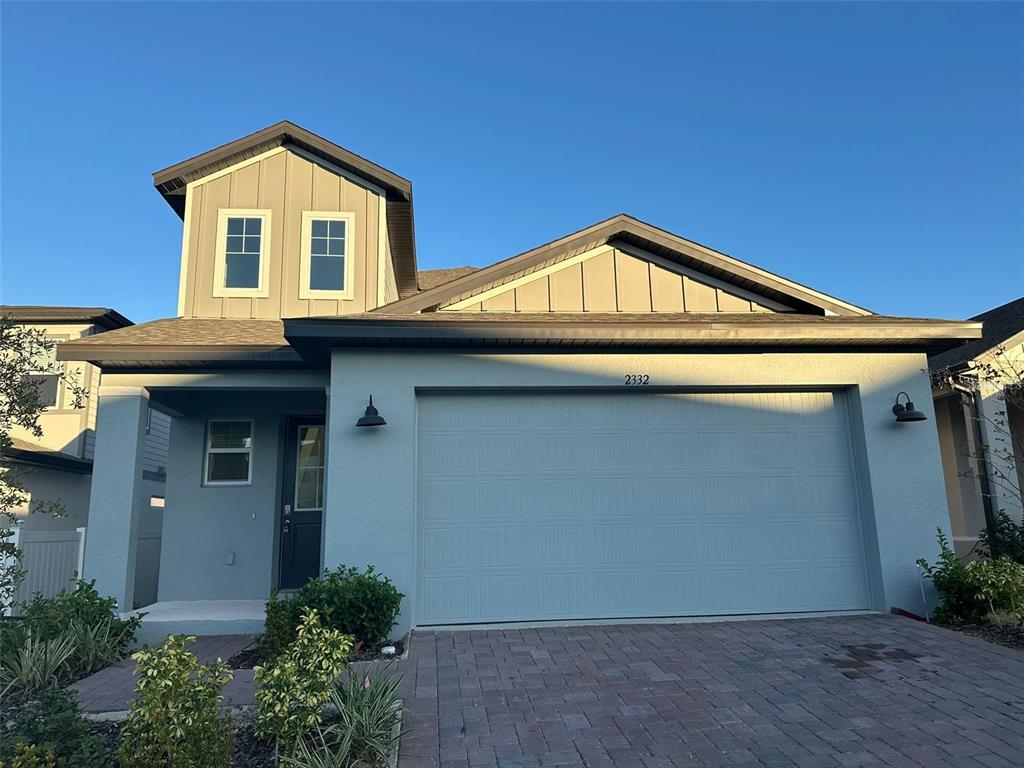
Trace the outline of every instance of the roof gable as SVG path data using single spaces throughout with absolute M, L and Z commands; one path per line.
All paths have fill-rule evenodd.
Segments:
M 289 121 L 282 121 L 261 130 L 153 173 L 154 186 L 180 217 L 184 218 L 186 193 L 189 184 L 280 147 L 291 149 L 358 177 L 383 190 L 386 200 L 386 222 L 398 287 L 401 295 L 413 294 L 417 289 L 417 276 L 412 190 L 411 181 Z
M 484 312 L 641 312 L 793 312 L 793 308 L 760 295 L 712 278 L 676 263 L 623 244 L 606 244 L 554 263 L 465 298 L 440 305 L 439 311 Z
M 380 313 L 432 311 L 587 252 L 605 245 L 627 250 L 635 249 L 699 273 L 705 277 L 789 307 L 794 311 L 812 314 L 869 315 L 869 311 L 794 282 L 626 215 L 621 214 L 574 233 L 435 288 L 376 309 Z

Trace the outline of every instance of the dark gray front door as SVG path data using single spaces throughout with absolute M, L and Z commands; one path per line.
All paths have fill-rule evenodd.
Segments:
M 325 434 L 324 417 L 291 418 L 288 423 L 284 471 L 284 494 L 281 521 L 281 564 L 279 585 L 281 589 L 292 589 L 300 587 L 320 572 L 321 537 L 325 464 Z

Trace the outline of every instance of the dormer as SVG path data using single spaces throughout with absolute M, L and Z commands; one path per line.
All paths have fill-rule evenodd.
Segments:
M 178 313 L 180 317 L 236 317 L 269 318 L 335 316 L 364 312 L 417 291 L 411 182 L 290 122 L 285 121 L 155 173 L 154 185 L 183 221 Z

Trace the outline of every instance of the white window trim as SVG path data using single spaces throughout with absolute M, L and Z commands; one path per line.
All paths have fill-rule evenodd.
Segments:
M 204 439 L 202 486 L 210 487 L 250 486 L 252 481 L 255 435 L 254 421 L 250 419 L 238 418 L 215 418 L 207 421 Z M 209 457 L 211 453 L 241 453 L 246 451 L 249 455 L 248 468 L 248 478 L 244 481 L 210 481 L 208 477 Z M 210 441 L 212 432 L 211 428 L 213 424 L 227 422 L 247 422 L 250 426 L 249 448 L 245 449 L 239 448 L 221 448 L 215 449 L 210 447 Z
M 355 214 L 351 212 L 323 211 L 303 211 L 301 233 L 299 299 L 354 300 L 353 257 L 352 253 L 355 236 Z M 315 220 L 346 221 L 344 280 L 345 290 L 317 290 L 310 288 L 311 254 L 311 222 Z
M 267 209 L 245 209 L 223 208 L 218 210 L 216 242 L 216 254 L 214 270 L 213 296 L 221 298 L 231 297 L 254 298 L 264 298 L 269 296 L 269 259 L 267 253 L 271 235 L 271 211 Z M 229 288 L 225 286 L 226 272 L 226 251 L 227 221 L 229 217 L 261 218 L 259 285 L 255 288 Z

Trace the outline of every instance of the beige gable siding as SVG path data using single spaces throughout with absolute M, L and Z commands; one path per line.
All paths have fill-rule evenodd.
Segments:
M 480 312 L 613 312 L 636 313 L 665 312 L 775 312 L 749 296 L 743 296 L 617 249 L 605 246 L 569 260 L 570 264 L 542 270 L 535 276 L 525 276 L 509 282 L 508 286 L 490 289 L 442 308 L 447 311 Z
M 280 150 L 189 186 L 186 210 L 182 309 L 184 317 L 269 318 L 351 314 L 370 310 L 378 305 L 378 241 L 382 208 L 380 195 L 371 188 L 289 150 Z M 267 266 L 268 295 L 264 297 L 214 297 L 214 275 L 218 258 L 217 233 L 219 209 L 263 209 L 270 212 L 269 241 L 263 245 Z M 351 299 L 300 299 L 300 263 L 303 211 L 351 212 L 354 216 L 354 229 L 347 244 L 353 288 Z M 397 300 L 397 289 L 384 289 L 385 296 L 391 291 Z

